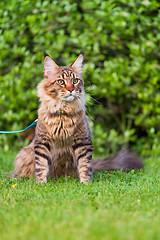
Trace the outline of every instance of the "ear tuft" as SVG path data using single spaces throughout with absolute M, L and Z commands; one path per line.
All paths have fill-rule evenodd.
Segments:
M 44 76 L 48 76 L 55 73 L 58 69 L 59 68 L 57 64 L 48 56 L 46 56 L 44 60 Z
M 48 55 L 45 51 L 43 55 L 44 55 L 44 59 L 46 56 L 49 56 L 49 53 Z
M 75 70 L 73 71 L 77 71 L 76 72 L 81 74 L 82 72 L 83 58 L 82 52 L 77 58 L 71 65 L 71 67 Z

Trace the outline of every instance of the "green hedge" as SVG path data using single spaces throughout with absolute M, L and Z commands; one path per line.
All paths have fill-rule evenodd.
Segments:
M 160 34 L 159 30 L 160 22 L 160 4 L 158 0 L 146 0 L 142 1 L 134 0 L 107 1 L 95 0 L 73 1 L 69 0 L 55 1 L 8 0 L 0 2 L 0 113 L 0 129 L 7 130 L 17 130 L 26 126 L 34 120 L 37 116 L 38 100 L 36 96 L 36 85 L 43 77 L 43 55 L 45 51 L 60 65 L 67 65 L 73 61 L 78 53 L 83 49 L 85 58 L 84 71 L 84 76 L 87 95 L 87 111 L 90 119 L 95 149 L 95 154 L 105 154 L 110 151 L 116 151 L 121 146 L 128 143 L 140 150 L 158 148 L 158 140 L 160 133 L 160 92 L 159 88 L 160 78 Z M 0 135 L 0 144 L 6 148 L 11 144 L 11 140 L 19 144 L 21 136 Z

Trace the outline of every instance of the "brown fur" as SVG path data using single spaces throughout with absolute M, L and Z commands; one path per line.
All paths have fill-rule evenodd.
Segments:
M 95 171 L 113 169 L 127 169 L 143 167 L 142 161 L 133 154 L 127 152 L 124 150 L 120 152 L 115 156 L 103 160 L 101 159 L 92 161 L 92 142 L 88 122 L 85 113 L 85 101 L 84 84 L 82 76 L 82 65 L 83 57 L 81 53 L 74 63 L 69 66 L 64 67 L 60 67 L 50 58 L 46 56 L 45 61 L 44 79 L 38 86 L 38 95 L 41 103 L 38 112 L 38 122 L 36 127 L 35 136 L 32 142 L 29 146 L 23 148 L 17 155 L 15 161 L 15 170 L 13 176 L 19 177 L 23 176 L 27 177 L 35 175 L 38 182 L 47 182 L 47 177 L 50 176 L 54 178 L 67 175 L 78 177 L 80 178 L 80 182 L 86 183 L 92 180 L 92 172 Z
M 128 151 L 128 149 L 127 148 L 123 148 L 115 155 L 109 156 L 108 158 L 102 159 L 94 159 L 93 162 L 93 172 L 97 171 L 112 170 L 117 170 L 121 169 L 125 170 L 138 169 L 143 168 L 143 164 L 141 159 L 132 152 Z

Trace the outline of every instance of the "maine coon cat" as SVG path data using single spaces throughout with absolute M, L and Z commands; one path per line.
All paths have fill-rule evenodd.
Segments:
M 47 181 L 47 177 L 49 176 L 54 178 L 67 175 L 78 177 L 80 178 L 80 182 L 87 184 L 89 180 L 92 181 L 92 173 L 96 171 L 114 169 L 126 169 L 139 168 L 143 167 L 142 160 L 126 150 L 122 150 L 115 155 L 104 159 L 100 159 L 92 160 L 92 153 L 93 149 L 91 135 L 87 118 L 85 114 L 85 101 L 84 82 L 82 76 L 82 70 L 83 56 L 81 53 L 76 60 L 71 65 L 63 67 L 59 67 L 49 56 L 46 56 L 44 62 L 44 80 L 38 84 L 38 95 L 40 102 L 40 106 L 38 110 L 38 120 L 35 132 L 35 136 L 31 144 L 23 148 L 17 155 L 15 161 L 15 172 L 10 176 L 19 177 L 23 176 L 27 177 L 35 175 L 37 182 L 43 183 Z

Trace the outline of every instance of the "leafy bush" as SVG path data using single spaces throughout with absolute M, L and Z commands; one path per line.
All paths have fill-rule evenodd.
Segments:
M 160 64 L 159 66 L 160 56 L 159 46 L 160 38 L 159 28 L 160 22 L 160 5 L 158 0 L 131 1 L 123 0 L 115 1 L 111 0 L 105 1 L 97 0 L 87 1 L 89 0 L 76 1 L 66 0 L 58 1 L 40 0 L 34 1 L 28 0 L 0 1 L 0 47 L 1 51 L 0 64 L 0 82 L 1 86 L 0 91 L 0 109 L 1 113 L 0 120 L 0 129 L 7 130 L 17 130 L 26 126 L 34 120 L 37 116 L 38 100 L 36 96 L 36 85 L 42 79 L 43 71 L 43 53 L 46 52 L 60 65 L 67 65 L 73 61 L 80 50 L 84 51 L 85 64 L 84 65 L 84 76 L 87 95 L 87 101 L 88 105 L 87 109 L 90 119 L 95 149 L 95 154 L 103 154 L 110 151 L 115 152 L 120 146 L 128 143 L 136 147 L 140 151 L 146 149 L 158 147 L 158 140 L 160 133 L 160 95 L 159 88 Z M 8 146 L 8 140 L 19 139 L 14 135 L 0 135 L 0 144 L 3 146 Z

